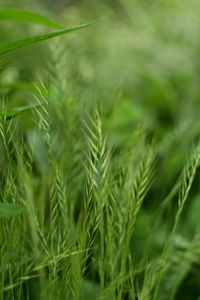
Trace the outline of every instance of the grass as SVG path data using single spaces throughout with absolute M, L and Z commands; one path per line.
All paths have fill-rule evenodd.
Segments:
M 63 25 L 67 21 L 76 24 L 81 20 L 99 18 L 96 10 L 107 17 L 90 28 L 22 49 L 27 44 L 67 32 L 71 26 L 56 33 L 43 33 L 43 24 L 59 28 L 57 23 L 32 11 L 9 9 L 1 9 L 0 14 L 3 24 L 0 30 L 5 36 L 4 45 L 0 47 L 0 54 L 22 48 L 16 52 L 1 56 L 0 86 L 1 90 L 0 137 L 0 176 L 1 180 L 0 203 L 0 299 L 69 299 L 158 300 L 199 299 L 200 268 L 199 183 L 200 150 L 199 137 L 199 73 L 194 62 L 198 55 L 199 44 L 191 36 L 199 27 L 198 19 L 199 13 L 193 0 L 190 6 L 184 1 L 164 4 L 119 2 L 117 11 L 110 0 L 109 5 L 91 4 L 89 12 L 82 5 L 69 5 L 68 10 L 63 9 L 59 17 Z M 28 15 L 34 24 L 27 23 L 22 36 L 21 23 L 28 21 Z M 6 18 L 15 22 L 16 28 L 5 23 Z M 176 28 L 166 20 L 171 16 Z M 179 14 L 189 21 L 186 25 Z

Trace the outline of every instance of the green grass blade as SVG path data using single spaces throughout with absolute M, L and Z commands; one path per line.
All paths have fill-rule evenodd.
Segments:
M 35 23 L 48 26 L 53 28 L 60 29 L 65 29 L 63 28 L 65 27 L 60 25 L 48 18 L 32 12 L 23 10 L 11 9 L 0 9 L 0 20 L 16 20 L 28 22 Z
M 22 214 L 25 210 L 22 206 L 18 204 L 4 203 L 0 203 L 0 218 L 4 218 L 16 216 Z
M 2 55 L 15 50 L 19 49 L 39 42 L 45 40 L 58 36 L 66 34 L 70 32 L 71 32 L 85 28 L 95 23 L 93 22 L 91 22 L 91 23 L 79 25 L 73 27 L 67 28 L 46 34 L 39 35 L 28 38 L 18 40 L 14 42 L 8 43 L 0 46 L 0 55 Z
M 32 83 L 24 81 L 15 81 L 11 82 L 0 82 L 0 90 L 9 89 L 9 90 L 12 89 L 22 89 L 35 94 L 38 92 L 34 85 Z
M 5 120 L 9 120 L 22 113 L 30 110 L 37 107 L 41 106 L 41 104 L 37 103 L 35 104 L 33 104 L 25 106 L 18 108 L 14 111 L 10 112 L 1 112 L 0 114 L 0 118 L 4 118 Z

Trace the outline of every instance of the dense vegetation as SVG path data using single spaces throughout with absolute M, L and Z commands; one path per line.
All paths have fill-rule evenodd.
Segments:
M 44 3 L 19 1 L 18 6 L 11 2 L 0 5 L 0 87 L 1 91 L 0 114 L 0 300 L 56 299 L 91 300 L 99 299 L 164 300 L 200 300 L 200 200 L 199 177 L 200 153 L 200 93 L 199 50 L 200 10 L 196 0 L 189 1 L 103 1 L 77 1 L 58 1 L 56 6 L 50 0 Z

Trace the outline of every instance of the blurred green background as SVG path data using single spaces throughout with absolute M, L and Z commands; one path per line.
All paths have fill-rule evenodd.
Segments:
M 96 103 L 100 104 L 104 121 L 103 123 L 111 145 L 119 146 L 128 142 L 132 133 L 136 127 L 140 126 L 148 132 L 149 140 L 154 139 L 160 142 L 161 157 L 168 155 L 161 168 L 162 176 L 169 185 L 177 175 L 182 165 L 188 150 L 199 137 L 199 115 L 200 111 L 199 80 L 199 55 L 200 43 L 198 37 L 200 26 L 200 8 L 197 1 L 193 0 L 189 3 L 185 1 L 93 1 L 52 1 L 22 1 L 6 2 L 6 7 L 27 9 L 51 17 L 62 25 L 69 26 L 88 22 L 92 20 L 97 20 L 96 24 L 82 32 L 76 32 L 49 42 L 42 43 L 17 51 L 2 58 L 0 79 L 2 88 L 13 82 L 21 82 L 21 88 L 15 87 L 6 89 L 7 105 L 12 108 L 32 102 L 30 91 L 32 83 L 37 81 L 37 75 L 42 80 L 46 80 L 51 62 L 59 69 L 58 73 L 66 90 L 63 97 L 76 99 L 71 101 L 81 103 L 87 102 L 92 106 Z M 0 34 L 2 42 L 10 41 L 40 33 L 46 33 L 48 29 L 38 25 L 5 21 L 0 28 Z M 24 122 L 30 122 L 24 117 Z

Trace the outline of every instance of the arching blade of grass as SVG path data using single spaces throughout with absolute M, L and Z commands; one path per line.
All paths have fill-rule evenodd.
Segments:
M 16 216 L 22 214 L 25 210 L 22 206 L 18 204 L 6 203 L 0 203 L 0 218 L 4 218 Z
M 0 20 L 15 20 L 24 21 L 28 22 L 35 23 L 48 26 L 53 28 L 60 29 L 65 29 L 63 28 L 65 27 L 60 25 L 48 18 L 32 12 L 23 10 L 11 9 L 0 9 Z
M 24 81 L 14 81 L 12 82 L 0 82 L 0 90 L 9 89 L 20 89 L 27 90 L 29 92 L 33 92 L 35 94 L 38 92 L 36 88 L 32 83 Z
M 15 50 L 37 43 L 41 41 L 45 40 L 58 36 L 62 35 L 78 30 L 85 28 L 95 23 L 93 22 L 89 23 L 75 26 L 73 27 L 67 28 L 46 34 L 39 35 L 28 38 L 18 40 L 14 42 L 8 43 L 0 46 L 0 55 L 2 55 Z
M 37 107 L 41 106 L 41 104 L 37 103 L 35 104 L 33 104 L 25 106 L 18 108 L 14 111 L 10 112 L 0 112 L 0 118 L 4 118 L 5 120 L 9 120 L 22 113 L 30 110 Z

